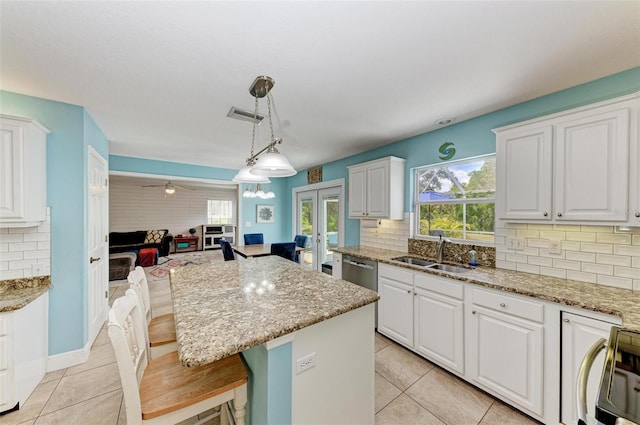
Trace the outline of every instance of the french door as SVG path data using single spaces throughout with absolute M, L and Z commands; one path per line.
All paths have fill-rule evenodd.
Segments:
M 344 237 L 344 215 L 343 206 L 344 192 L 343 185 L 338 185 L 309 190 L 309 186 L 304 188 L 308 190 L 294 191 L 294 199 L 296 199 L 294 233 L 307 236 L 306 244 L 303 252 L 299 256 L 301 266 L 315 270 L 322 271 L 322 265 L 333 263 L 333 248 L 343 245 Z

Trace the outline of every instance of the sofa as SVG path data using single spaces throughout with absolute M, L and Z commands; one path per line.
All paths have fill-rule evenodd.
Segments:
M 123 232 L 110 232 L 109 237 L 109 254 L 119 253 L 146 248 L 157 248 L 159 252 L 159 256 L 168 256 L 170 251 L 170 245 L 174 238 L 165 228 L 160 230 L 150 230 Z

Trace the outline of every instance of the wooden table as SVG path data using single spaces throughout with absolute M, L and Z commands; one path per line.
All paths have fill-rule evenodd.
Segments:
M 239 255 L 245 258 L 252 257 L 259 257 L 271 255 L 271 244 L 252 244 L 254 245 L 233 246 L 233 250 Z M 296 247 L 296 253 L 304 252 L 304 248 L 300 247 Z
M 175 253 L 191 251 L 197 251 L 198 247 L 199 237 L 197 236 L 177 236 L 174 238 L 175 248 Z M 186 244 L 188 245 L 185 247 L 179 247 L 179 245 Z

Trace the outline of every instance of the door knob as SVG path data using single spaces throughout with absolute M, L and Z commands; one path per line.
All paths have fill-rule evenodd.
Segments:
M 95 262 L 100 261 L 101 258 L 99 257 L 95 258 L 97 257 L 90 257 L 90 263 L 94 263 Z
M 562 217 L 562 213 L 560 212 L 558 212 L 557 215 L 558 217 Z

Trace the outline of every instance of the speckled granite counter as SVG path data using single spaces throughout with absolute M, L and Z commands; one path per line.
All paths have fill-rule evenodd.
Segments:
M 4 312 L 16 310 L 22 308 L 37 298 L 45 292 L 51 287 L 51 281 L 50 276 L 41 276 L 37 277 L 7 280 L 0 281 L 0 312 Z
M 377 301 L 377 293 L 316 271 L 305 269 L 295 263 L 276 256 L 269 256 L 244 260 L 205 264 L 173 269 L 170 275 L 179 357 L 184 366 L 197 366 L 209 363 L 279 337 Z
M 640 331 L 640 292 L 589 283 L 506 270 L 480 267 L 462 274 L 450 273 L 411 265 L 392 260 L 392 258 L 409 255 L 405 252 L 379 249 L 360 246 L 351 246 L 333 249 L 337 252 L 392 265 L 439 275 L 454 279 L 509 292 L 537 298 L 543 300 L 618 316 L 622 319 L 622 326 L 626 328 Z

